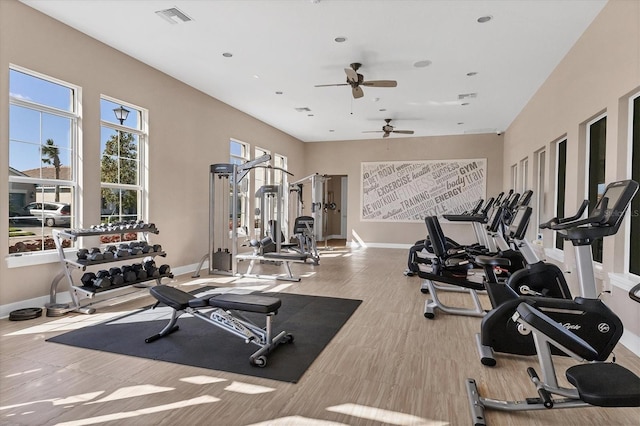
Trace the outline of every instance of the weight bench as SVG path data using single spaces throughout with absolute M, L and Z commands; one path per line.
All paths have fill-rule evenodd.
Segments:
M 198 298 L 177 288 L 164 285 L 158 285 L 150 288 L 150 294 L 158 301 L 153 308 L 162 303 L 173 309 L 170 321 L 159 333 L 145 339 L 145 343 L 150 343 L 168 335 L 178 330 L 177 320 L 182 314 L 187 313 L 223 329 L 245 340 L 245 343 L 253 343 L 261 348 L 250 356 L 250 363 L 255 366 L 264 367 L 267 361 L 266 356 L 280 344 L 293 342 L 294 336 L 282 331 L 273 338 L 272 333 L 272 318 L 281 306 L 281 300 L 274 297 L 257 295 L 231 294 L 208 295 Z M 265 327 L 261 328 L 242 316 L 241 312 L 251 312 L 265 315 L 266 323 Z M 198 308 L 213 308 L 212 312 L 202 313 Z
M 246 273 L 240 273 L 241 276 L 247 277 L 282 280 L 298 282 L 300 281 L 300 277 L 292 274 L 290 263 L 306 263 L 307 255 L 295 252 L 269 252 L 262 255 L 256 254 L 240 254 L 236 255 L 236 261 L 246 260 L 250 260 L 250 263 Z M 276 262 L 276 263 L 281 262 L 284 268 L 285 272 L 284 274 L 275 275 L 251 274 L 256 260 Z

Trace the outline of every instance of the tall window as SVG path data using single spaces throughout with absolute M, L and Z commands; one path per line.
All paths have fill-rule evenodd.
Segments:
M 9 210 L 9 254 L 55 249 L 50 231 L 54 227 L 69 227 L 75 224 L 73 213 L 76 199 L 77 178 L 76 161 L 79 91 L 76 86 L 17 67 L 9 69 L 9 191 L 7 203 Z
M 253 170 L 254 188 L 253 188 L 255 195 L 265 185 L 271 184 L 271 170 L 265 168 L 259 167 Z M 266 225 L 260 223 L 261 213 L 259 209 L 262 207 L 262 198 L 255 196 L 254 223 L 254 231 L 256 236 L 262 236 L 266 235 L 267 228 L 263 229 L 264 233 L 261 235 L 260 231 L 260 227 Z M 270 152 L 262 148 L 256 147 L 254 150 L 254 160 L 262 156 L 270 154 Z M 266 216 L 267 220 L 272 219 L 268 214 L 268 212 L 262 212 L 268 216 Z M 271 164 L 271 160 L 270 162 L 267 164 Z
M 521 193 L 523 193 L 527 190 L 529 189 L 528 176 L 528 158 L 524 158 L 520 163 L 521 175 L 522 176 L 521 181 L 522 185 L 521 186 Z
M 282 188 L 283 199 L 282 204 L 283 216 L 282 220 L 283 220 L 282 230 L 284 231 L 289 229 L 289 209 L 288 174 L 280 170 L 276 169 L 274 172 L 274 184 L 280 185 Z M 274 166 L 281 169 L 287 170 L 287 157 L 276 153 L 274 156 Z
M 248 212 L 249 208 L 248 197 L 249 191 L 248 179 L 245 177 L 242 181 L 238 183 L 238 216 L 235 221 L 237 226 L 243 229 L 248 229 L 249 223 L 248 224 L 249 217 Z M 230 141 L 230 163 L 235 164 L 242 164 L 249 160 L 249 144 L 232 139 Z M 229 197 L 229 228 L 231 231 L 234 221 L 232 215 L 232 195 L 230 192 Z
M 631 133 L 630 133 L 632 154 L 631 157 L 631 178 L 637 182 L 640 182 L 640 93 L 630 100 Z M 631 206 L 631 219 L 629 261 L 629 272 L 636 275 L 640 275 L 640 195 L 636 195 L 633 200 Z
M 514 192 L 518 192 L 518 166 L 519 165 L 515 164 L 511 166 L 511 188 Z
M 560 218 L 565 216 L 566 174 L 566 161 L 567 143 L 566 139 L 559 141 L 556 145 L 556 179 L 555 204 L 556 202 L 555 216 Z M 564 246 L 564 240 L 560 235 L 556 233 L 555 238 L 555 247 L 560 250 L 563 250 Z
M 145 177 L 143 173 L 144 169 L 141 165 L 145 155 L 144 148 L 146 144 L 146 111 L 124 104 L 112 99 L 102 97 L 100 101 L 101 127 L 100 163 L 101 167 L 101 222 L 114 222 L 144 219 L 145 195 Z
M 535 194 L 536 198 L 536 232 L 538 232 L 539 225 L 543 222 L 542 216 L 546 206 L 546 150 L 541 150 L 536 153 L 537 167 L 536 178 L 535 176 L 536 184 Z
M 588 173 L 587 179 L 588 185 L 587 189 L 589 204 L 589 212 L 593 209 L 603 194 L 606 185 L 605 180 L 605 169 L 606 159 L 605 155 L 606 147 L 606 116 L 602 116 L 592 121 L 587 124 L 587 141 L 588 153 L 587 157 L 588 165 L 587 169 Z M 592 246 L 593 259 L 597 262 L 602 262 L 603 252 L 602 254 L 603 244 L 602 239 L 597 239 Z

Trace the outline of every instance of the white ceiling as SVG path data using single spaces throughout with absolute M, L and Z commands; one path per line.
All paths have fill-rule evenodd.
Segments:
M 305 142 L 336 140 L 368 139 L 382 135 L 361 132 L 381 129 L 385 118 L 392 118 L 395 129 L 415 130 L 414 136 L 423 136 L 497 132 L 506 129 L 603 7 L 607 0 L 182 0 L 20 0 L 26 4 Z M 353 100 L 349 86 L 318 88 L 316 84 L 345 83 L 345 69 L 352 62 L 363 63 L 359 71 L 366 80 L 392 79 L 398 82 L 396 89 L 363 87 L 365 97 Z M 176 7 L 194 20 L 186 23 L 171 24 L 153 12 Z M 459 100 L 459 94 L 478 93 L 476 98 Z M 419 69 L 413 63 L 429 60 L 431 65 Z M 478 23 L 477 18 L 489 15 L 494 18 L 486 23 Z M 334 42 L 335 37 L 346 37 L 345 43 Z M 234 54 L 229 58 L 222 56 L 225 52 Z M 309 107 L 310 112 L 295 109 Z

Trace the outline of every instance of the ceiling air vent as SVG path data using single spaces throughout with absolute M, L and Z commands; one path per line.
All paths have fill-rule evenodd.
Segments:
M 173 8 L 166 9 L 154 12 L 159 16 L 167 21 L 172 24 L 177 24 L 179 23 L 192 21 L 192 18 L 191 18 L 174 6 Z
M 477 93 L 468 93 L 464 94 L 459 94 L 458 96 L 458 100 L 471 99 L 475 98 L 477 97 Z

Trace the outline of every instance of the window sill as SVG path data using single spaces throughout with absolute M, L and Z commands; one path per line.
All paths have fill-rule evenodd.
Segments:
M 628 292 L 634 286 L 640 282 L 640 277 L 636 275 L 627 273 L 608 273 L 608 277 L 611 285 L 621 289 Z
M 546 257 L 561 263 L 564 263 L 564 251 L 554 248 L 550 249 L 546 248 L 544 250 Z
M 54 251 L 42 252 L 32 252 L 10 255 L 5 258 L 8 268 L 15 268 L 39 265 L 44 264 L 55 263 L 60 261 L 57 251 L 53 250 Z M 76 253 L 75 248 L 70 250 L 65 250 L 65 255 Z

